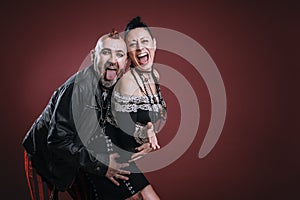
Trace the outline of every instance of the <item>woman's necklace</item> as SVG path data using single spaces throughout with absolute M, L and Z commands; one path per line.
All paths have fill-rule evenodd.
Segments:
M 152 119 L 161 119 L 158 124 L 153 124 L 154 126 L 154 130 L 157 132 L 159 130 L 163 120 L 164 122 L 166 119 L 165 117 L 166 105 L 162 97 L 161 96 L 160 88 L 156 78 L 152 71 L 150 72 L 144 72 L 135 68 L 131 68 L 131 72 L 141 92 L 145 94 L 148 97 L 149 103 L 152 107 L 155 104 L 161 104 L 161 106 L 159 109 L 158 116 L 156 117 L 152 117 Z M 156 99 L 153 91 L 150 84 L 151 76 L 151 74 L 155 83 L 157 95 L 159 101 Z M 139 76 L 139 77 L 142 83 L 142 87 L 140 84 L 135 74 L 135 71 Z M 151 98 L 149 94 L 145 83 L 147 83 L 147 85 L 152 96 L 152 100 L 154 101 L 151 101 Z M 148 77 L 145 76 L 145 74 L 148 74 Z M 154 113 L 151 114 L 155 115 Z
M 146 72 L 139 70 L 135 68 L 134 69 L 137 74 L 138 74 L 140 79 L 142 83 L 142 86 L 140 84 L 135 75 L 133 71 L 131 71 L 132 74 L 142 93 L 143 93 L 148 97 L 149 101 L 150 104 L 153 105 L 153 103 L 156 104 L 158 103 L 150 84 L 151 76 L 150 78 L 151 73 L 150 75 L 151 72 Z M 148 77 L 145 76 L 145 74 L 148 74 Z M 151 95 L 150 96 L 148 91 L 150 91 Z M 132 67 L 131 70 L 133 70 Z M 149 89 L 146 88 L 148 87 Z M 141 87 L 143 86 L 143 88 Z

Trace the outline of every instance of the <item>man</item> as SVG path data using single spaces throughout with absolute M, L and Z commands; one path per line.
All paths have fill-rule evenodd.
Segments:
M 89 137 L 100 131 L 104 138 L 106 138 L 102 127 L 106 121 L 106 117 L 109 113 L 107 108 L 109 96 L 115 83 L 123 73 L 127 62 L 127 49 L 124 40 L 120 38 L 114 30 L 112 33 L 101 37 L 98 41 L 95 48 L 92 52 L 92 57 L 93 65 L 75 74 L 70 78 L 60 87 L 55 91 L 44 111 L 34 123 L 24 138 L 23 143 L 25 150 L 25 165 L 26 175 L 29 186 L 32 199 L 58 199 L 58 191 L 67 191 L 73 199 L 88 199 L 86 193 L 84 184 L 85 180 L 84 173 L 89 173 L 105 176 L 118 186 L 118 182 L 115 179 L 127 180 L 130 172 L 121 169 L 128 166 L 128 163 L 120 163 L 116 162 L 117 154 L 109 154 L 109 148 L 107 153 L 98 154 L 93 153 L 93 149 L 87 149 L 86 144 Z M 147 144 L 139 148 L 140 151 L 135 156 L 143 155 L 151 150 Z

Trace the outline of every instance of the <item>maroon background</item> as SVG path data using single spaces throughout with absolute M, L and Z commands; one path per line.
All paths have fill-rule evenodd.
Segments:
M 23 149 L 21 145 L 22 138 L 43 109 L 53 91 L 77 70 L 85 57 L 93 47 L 98 37 L 113 27 L 122 30 L 131 18 L 140 15 L 149 26 L 169 28 L 179 31 L 193 38 L 206 49 L 217 65 L 224 81 L 227 93 L 228 107 L 226 122 L 220 139 L 211 153 L 203 159 L 198 158 L 198 152 L 209 123 L 210 111 L 210 103 L 207 89 L 203 80 L 186 61 L 167 52 L 159 51 L 156 61 L 174 67 L 188 78 L 198 96 L 201 112 L 201 122 L 197 137 L 188 150 L 180 159 L 164 169 L 146 174 L 163 199 L 203 199 L 207 200 L 222 199 L 236 200 L 241 199 L 296 199 L 299 194 L 300 173 L 299 148 L 299 109 L 297 96 L 300 84 L 295 81 L 299 74 L 298 65 L 299 47 L 299 4 L 285 1 L 281 3 L 209 3 L 177 3 L 173 2 L 159 3 L 155 1 L 122 1 L 89 2 L 69 1 L 50 3 L 35 1 L 2 3 L 0 10 L 1 22 L 1 159 L 1 199 L 29 199 L 23 166 Z M 177 101 L 170 101 L 172 94 L 168 89 L 164 88 L 169 106 L 169 120 L 174 124 L 179 123 Z M 177 128 L 167 124 L 168 129 L 164 135 L 160 135 L 162 146 L 171 140 Z

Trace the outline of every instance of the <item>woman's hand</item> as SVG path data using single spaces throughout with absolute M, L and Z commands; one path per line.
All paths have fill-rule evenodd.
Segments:
M 136 148 L 135 148 L 137 152 L 132 155 L 130 160 L 128 161 L 129 163 L 132 162 L 136 161 L 142 158 L 152 151 L 158 149 L 160 149 L 160 146 L 158 145 L 158 141 L 155 133 L 154 130 L 153 124 L 151 122 L 147 122 L 149 123 L 144 127 L 147 129 L 143 131 L 146 131 L 147 136 L 149 140 L 149 142 L 145 143 L 140 146 Z
M 152 123 L 150 122 L 148 122 L 147 127 L 147 131 L 146 129 L 148 139 L 149 139 L 150 146 L 153 150 L 160 149 L 156 135 L 154 131 L 154 127 Z

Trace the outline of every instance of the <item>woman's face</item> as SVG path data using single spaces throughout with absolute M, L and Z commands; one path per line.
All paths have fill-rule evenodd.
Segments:
M 146 71 L 150 71 L 153 64 L 155 53 L 156 47 L 156 43 L 155 39 L 151 37 L 150 33 L 144 28 L 137 28 L 130 30 L 127 35 L 126 42 L 126 43 L 129 55 L 130 58 L 134 66 L 142 70 Z

